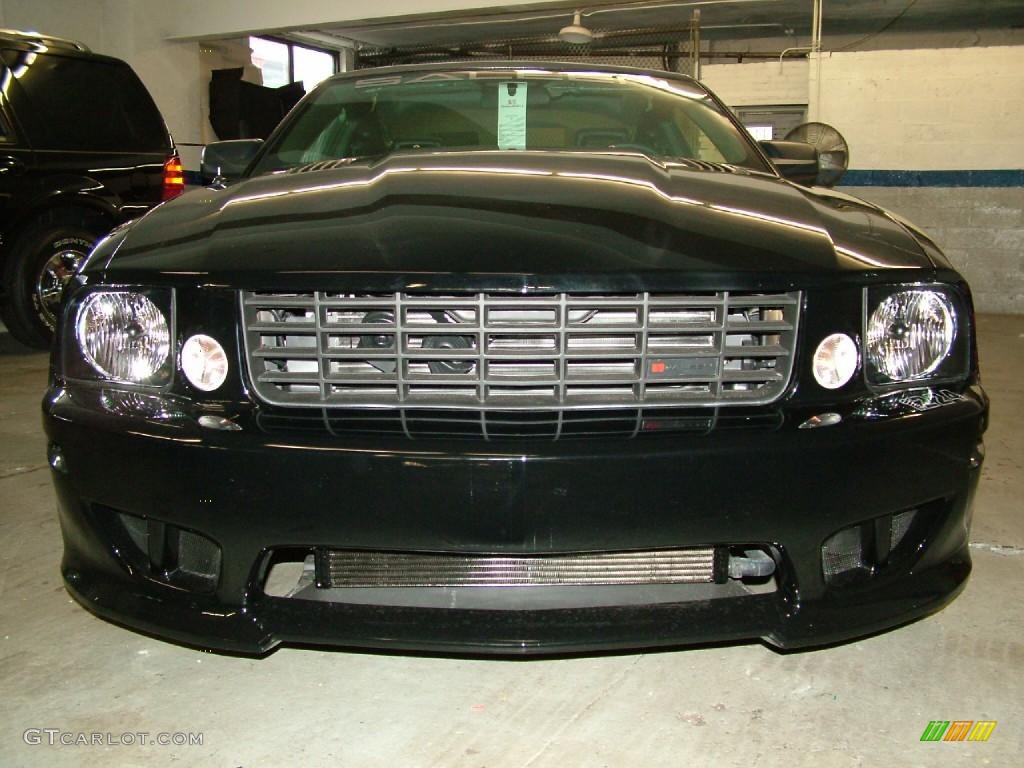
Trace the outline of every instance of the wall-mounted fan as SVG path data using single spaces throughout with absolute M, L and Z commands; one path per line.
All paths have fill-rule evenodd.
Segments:
M 832 187 L 837 184 L 847 169 L 849 162 L 849 150 L 846 140 L 833 126 L 818 122 L 808 122 L 798 126 L 786 135 L 785 140 L 803 142 L 815 146 L 819 155 L 819 173 L 815 184 L 821 186 Z

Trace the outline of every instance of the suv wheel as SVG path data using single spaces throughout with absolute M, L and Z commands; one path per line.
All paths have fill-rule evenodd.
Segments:
M 108 222 L 84 212 L 53 211 L 45 214 L 30 225 L 16 238 L 7 256 L 3 277 L 7 300 L 4 306 L 4 320 L 11 334 L 24 344 L 38 348 L 47 348 L 51 342 L 64 286 L 82 264 L 96 242 L 110 226 Z

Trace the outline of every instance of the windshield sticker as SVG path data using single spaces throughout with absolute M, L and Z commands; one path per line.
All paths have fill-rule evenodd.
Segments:
M 523 82 L 503 82 L 499 84 L 497 141 L 499 149 L 509 149 L 522 150 L 526 148 L 526 130 L 527 84 Z
M 401 84 L 402 80 L 402 76 L 384 76 L 361 79 L 355 82 L 354 87 L 358 89 L 380 87 L 384 86 L 397 85 Z

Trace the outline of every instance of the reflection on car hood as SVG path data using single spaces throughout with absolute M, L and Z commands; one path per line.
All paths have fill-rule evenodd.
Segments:
M 641 155 L 604 153 L 502 152 L 448 152 L 405 155 L 322 170 L 259 177 L 219 190 L 196 190 L 152 212 L 133 227 L 113 259 L 98 253 L 88 271 L 106 270 L 108 279 L 139 280 L 162 275 L 202 275 L 211 282 L 255 288 L 303 283 L 316 286 L 357 278 L 387 289 L 465 284 L 496 288 L 554 288 L 573 275 L 572 289 L 586 289 L 580 278 L 648 280 L 684 274 L 695 288 L 702 282 L 727 287 L 728 280 L 783 285 L 871 271 L 933 266 L 912 234 L 878 209 L 847 196 L 823 190 L 807 190 L 768 175 L 724 166 L 693 163 L 659 164 Z

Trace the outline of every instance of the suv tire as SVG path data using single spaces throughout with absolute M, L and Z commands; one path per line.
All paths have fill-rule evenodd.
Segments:
M 45 212 L 19 233 L 8 251 L 3 276 L 4 287 L 7 299 L 3 306 L 4 321 L 13 336 L 26 345 L 42 349 L 48 348 L 51 343 L 63 286 L 77 270 L 99 238 L 113 225 L 99 216 L 85 211 L 60 210 Z

